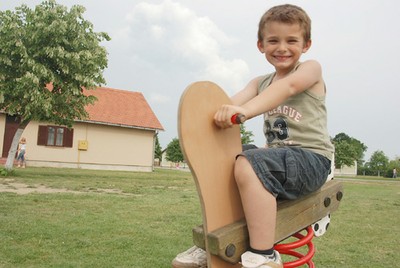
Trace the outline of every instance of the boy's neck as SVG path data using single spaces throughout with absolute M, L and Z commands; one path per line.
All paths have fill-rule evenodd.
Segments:
M 279 80 L 284 78 L 290 74 L 300 63 L 301 62 L 297 62 L 295 65 L 290 68 L 284 69 L 279 69 L 281 70 L 275 69 L 275 75 L 273 79 L 273 81 Z

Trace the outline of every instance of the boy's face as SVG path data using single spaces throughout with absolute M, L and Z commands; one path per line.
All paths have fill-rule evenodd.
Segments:
M 257 43 L 259 50 L 265 55 L 267 60 L 274 66 L 277 71 L 291 71 L 299 60 L 301 55 L 307 51 L 311 45 L 311 39 L 307 42 L 304 41 L 303 32 L 299 24 L 290 24 L 278 22 L 268 22 L 265 26 L 263 33 L 263 40 Z

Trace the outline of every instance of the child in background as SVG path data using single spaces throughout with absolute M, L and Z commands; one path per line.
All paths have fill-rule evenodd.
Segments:
M 25 154 L 26 156 L 26 138 L 22 137 L 24 138 L 21 138 L 20 142 L 18 147 L 17 156 L 18 167 L 26 168 Z

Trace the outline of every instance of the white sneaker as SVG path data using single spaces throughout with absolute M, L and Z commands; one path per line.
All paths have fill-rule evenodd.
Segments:
M 196 246 L 194 246 L 184 252 L 178 254 L 172 262 L 172 266 L 175 268 L 207 268 L 207 257 L 206 252 L 202 249 Z
M 246 252 L 241 255 L 241 260 L 242 268 L 283 268 L 282 260 L 281 259 L 280 254 L 276 251 L 274 251 L 274 258 L 269 258 L 263 255 L 256 254 L 249 251 Z

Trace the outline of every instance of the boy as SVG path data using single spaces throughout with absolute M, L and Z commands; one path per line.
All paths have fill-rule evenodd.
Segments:
M 272 8 L 263 15 L 259 24 L 257 48 L 275 68 L 274 73 L 251 80 L 245 88 L 231 98 L 233 105 L 224 105 L 216 112 L 214 119 L 217 126 L 227 128 L 232 126 L 231 117 L 236 114 L 242 114 L 244 121 L 264 113 L 264 131 L 267 142 L 266 148 L 260 148 L 245 150 L 237 157 L 234 169 L 234 175 L 241 197 L 250 237 L 250 249 L 242 255 L 241 262 L 244 268 L 251 267 L 275 268 L 283 266 L 279 253 L 274 250 L 274 243 L 277 203 L 276 199 L 295 199 L 319 189 L 325 182 L 330 170 L 332 154 L 334 150 L 327 131 L 326 112 L 324 100 L 326 92 L 321 67 L 317 61 L 311 60 L 300 63 L 299 58 L 311 47 L 311 21 L 307 14 L 299 7 L 292 5 L 281 5 Z M 203 251 L 193 248 L 185 253 L 178 255 L 173 262 L 174 267 L 193 267 L 193 262 L 198 262 L 197 267 L 205 267 Z M 190 258 L 194 258 L 191 264 Z

